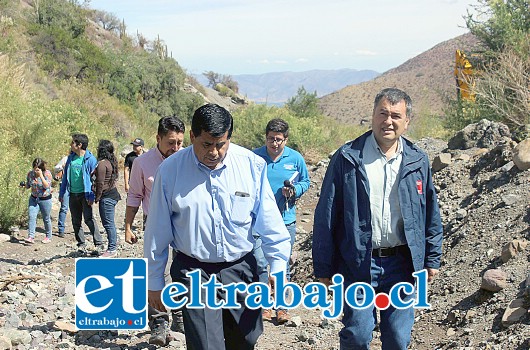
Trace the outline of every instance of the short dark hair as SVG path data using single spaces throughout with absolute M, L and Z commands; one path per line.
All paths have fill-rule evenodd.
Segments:
M 40 169 L 44 172 L 46 171 L 46 163 L 43 159 L 39 158 L 35 158 L 32 163 L 32 168 L 34 168 L 36 167 Z
M 88 146 L 89 142 L 89 139 L 87 135 L 85 134 L 73 134 L 72 136 L 72 140 L 77 144 L 81 144 L 81 148 L 84 150 L 86 150 Z
M 157 132 L 160 137 L 164 136 L 168 134 L 168 132 L 173 131 L 177 133 L 184 133 L 185 131 L 185 126 L 183 122 L 175 115 L 172 116 L 164 117 L 159 120 L 158 126 L 158 130 Z
M 220 137 L 228 131 L 228 138 L 230 138 L 233 130 L 233 118 L 229 111 L 222 107 L 216 104 L 207 104 L 198 108 L 193 115 L 191 127 L 194 136 L 198 137 L 204 131 L 210 134 L 214 137 Z
M 285 138 L 288 138 L 289 132 L 289 127 L 288 123 L 284 120 L 279 118 L 276 118 L 269 121 L 266 126 L 265 132 L 266 136 L 269 132 L 281 132 Z
M 412 115 L 412 101 L 408 94 L 401 90 L 396 88 L 387 88 L 380 91 L 376 96 L 374 102 L 374 111 L 382 98 L 386 98 L 392 105 L 394 105 L 404 100 L 406 105 L 406 117 L 410 118 Z

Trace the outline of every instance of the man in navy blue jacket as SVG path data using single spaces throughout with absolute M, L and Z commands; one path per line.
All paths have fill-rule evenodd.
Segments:
M 315 276 L 323 283 L 329 285 L 334 274 L 341 274 L 344 278 L 344 289 L 354 283 L 362 282 L 371 285 L 376 293 L 388 293 L 394 285 L 404 282 L 414 284 L 413 272 L 426 269 L 429 283 L 437 273 L 440 266 L 442 250 L 442 227 L 436 193 L 433 185 L 429 160 L 425 153 L 401 136 L 407 130 L 413 106 L 410 97 L 401 90 L 391 88 L 382 90 L 375 98 L 372 120 L 372 130 L 341 147 L 334 155 L 330 163 L 322 185 L 321 194 L 315 212 L 313 239 L 313 260 Z M 344 304 L 343 328 L 339 333 L 341 349 L 369 349 L 373 331 L 377 321 L 377 311 L 373 304 L 363 310 Z M 414 311 L 412 307 L 398 309 L 391 305 L 386 309 L 380 309 L 380 325 L 382 349 L 388 350 L 408 349 L 414 320 Z M 402 295 L 404 302 L 411 300 L 415 295 Z M 357 294 L 358 299 L 364 296 Z

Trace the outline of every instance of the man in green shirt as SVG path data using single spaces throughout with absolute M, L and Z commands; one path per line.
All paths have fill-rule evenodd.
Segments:
M 73 227 L 78 247 L 78 252 L 82 254 L 86 254 L 86 246 L 85 237 L 82 226 L 82 218 L 84 217 L 85 224 L 89 227 L 95 248 L 92 255 L 99 255 L 104 249 L 98 227 L 94 219 L 92 205 L 94 203 L 95 195 L 92 189 L 91 175 L 97 167 L 97 160 L 89 150 L 87 150 L 89 140 L 87 135 L 83 134 L 72 134 L 71 151 L 66 162 L 60 189 L 59 198 L 62 204 L 62 200 L 67 190 L 70 194 L 69 203 Z

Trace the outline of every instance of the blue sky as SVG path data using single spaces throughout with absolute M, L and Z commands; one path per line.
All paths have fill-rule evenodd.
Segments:
M 128 33 L 134 34 L 138 31 L 150 40 L 159 36 L 167 45 L 173 57 L 190 73 L 199 74 L 209 70 L 224 74 L 257 74 L 269 72 L 300 71 L 315 69 L 369 69 L 382 72 L 394 67 L 442 42 L 467 32 L 463 17 L 478 1 L 466 0 L 130 0 L 90 0 L 90 7 L 112 13 L 125 21 Z

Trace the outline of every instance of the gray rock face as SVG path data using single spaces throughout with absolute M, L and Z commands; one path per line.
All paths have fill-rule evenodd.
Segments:
M 490 148 L 496 145 L 504 138 L 510 138 L 510 130 L 505 124 L 493 122 L 483 119 L 477 123 L 469 125 L 460 131 L 448 141 L 448 149 L 468 149 L 473 147 L 484 148 Z
M 441 153 L 433 159 L 432 166 L 432 172 L 436 172 L 450 165 L 452 157 L 450 153 Z

